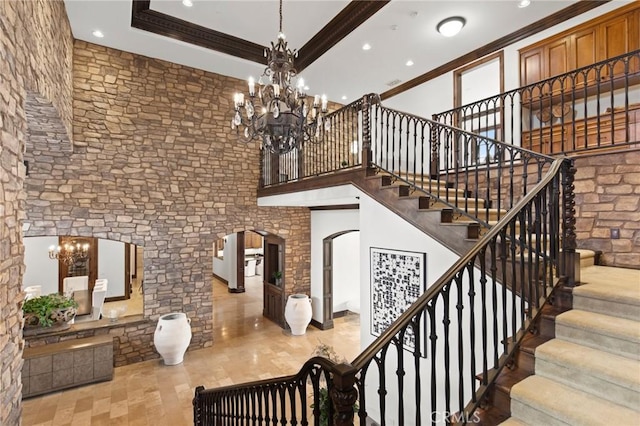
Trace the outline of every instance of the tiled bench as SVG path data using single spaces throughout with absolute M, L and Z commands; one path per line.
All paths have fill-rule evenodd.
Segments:
M 22 371 L 23 397 L 29 397 L 94 382 L 109 380 L 113 379 L 113 337 L 106 335 L 73 340 L 31 348 L 26 348 L 23 355 L 24 363 Z

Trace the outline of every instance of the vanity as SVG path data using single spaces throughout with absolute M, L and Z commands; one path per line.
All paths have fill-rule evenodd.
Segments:
M 113 337 L 109 335 L 99 335 L 80 339 L 75 339 L 41 346 L 24 348 L 23 357 L 24 362 L 22 370 L 23 398 L 34 396 L 86 384 L 103 381 L 112 380 L 114 364 Z

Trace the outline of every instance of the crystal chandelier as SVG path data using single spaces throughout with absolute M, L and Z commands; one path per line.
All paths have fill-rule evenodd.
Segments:
M 330 123 L 323 119 L 327 111 L 327 97 L 315 95 L 310 106 L 307 99 L 304 80 L 296 75 L 294 60 L 298 52 L 289 50 L 282 28 L 282 0 L 280 0 L 279 16 L 280 20 L 280 29 L 276 43 L 271 42 L 271 48 L 264 49 L 268 64 L 258 82 L 257 93 L 255 79 L 251 76 L 248 81 L 248 100 L 242 92 L 234 94 L 234 107 L 235 111 L 232 126 L 241 141 L 246 142 L 261 139 L 262 147 L 273 153 L 283 154 L 300 147 L 307 141 L 317 142 L 321 140 L 322 132 Z
M 65 244 L 63 247 L 59 246 L 49 246 L 49 259 L 60 259 L 64 264 L 69 265 L 74 264 L 78 262 L 85 261 L 89 258 L 89 250 L 90 246 L 88 243 L 82 244 L 73 242 L 70 244 Z

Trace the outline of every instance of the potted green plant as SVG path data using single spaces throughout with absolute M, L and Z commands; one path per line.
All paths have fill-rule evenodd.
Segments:
M 279 286 L 281 284 L 282 276 L 282 271 L 276 271 L 272 274 L 272 278 L 274 279 L 275 284 Z
M 54 293 L 30 299 L 24 302 L 22 309 L 25 322 L 23 332 L 25 336 L 64 330 L 70 328 L 70 322 L 75 317 L 78 306 L 77 302 L 71 298 L 57 293 Z
M 329 426 L 329 408 L 332 403 L 328 390 L 325 383 L 319 390 L 318 401 L 318 407 L 320 411 L 320 415 L 319 422 L 320 426 Z M 343 357 L 339 356 L 335 351 L 333 347 L 320 341 L 320 342 L 314 349 L 312 356 L 318 356 L 326 358 L 335 362 L 336 363 L 345 363 L 348 361 Z M 356 402 L 353 406 L 354 413 L 357 413 L 359 407 Z M 311 409 L 315 408 L 315 404 L 311 404 Z

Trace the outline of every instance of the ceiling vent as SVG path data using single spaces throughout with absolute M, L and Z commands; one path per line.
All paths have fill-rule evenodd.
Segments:
M 388 82 L 387 85 L 387 86 L 391 87 L 395 86 L 401 82 L 401 80 L 399 79 L 395 79 L 393 80 Z

